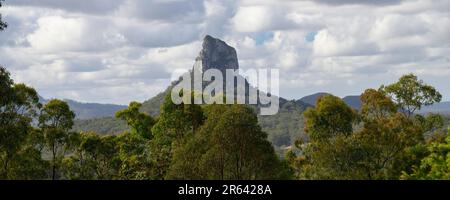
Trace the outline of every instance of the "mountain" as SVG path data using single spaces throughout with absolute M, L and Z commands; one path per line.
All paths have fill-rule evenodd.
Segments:
M 75 112 L 77 119 L 89 119 L 103 117 L 108 117 L 115 116 L 115 113 L 120 110 L 128 108 L 126 107 L 128 106 L 121 105 L 109 104 L 89 103 L 85 103 L 74 101 L 75 100 L 64 99 L 64 101 L 68 103 L 71 109 Z
M 280 97 L 279 100 L 279 114 L 263 116 L 259 115 L 258 120 L 263 130 L 268 133 L 268 138 L 279 152 L 286 146 L 290 146 L 298 139 L 305 138 L 303 127 L 303 117 L 302 112 L 312 105 L 299 101 L 290 101 Z M 238 57 L 235 49 L 221 40 L 208 35 L 203 40 L 202 48 L 195 60 L 192 69 L 203 72 L 208 69 L 214 68 L 223 71 L 227 69 L 239 69 Z M 85 120 L 77 120 L 74 130 L 93 131 L 103 134 L 112 134 L 129 129 L 126 125 L 117 123 L 117 120 L 109 117 L 104 118 Z M 148 100 L 143 102 L 141 109 L 144 112 L 155 116 L 159 115 L 160 109 L 165 97 L 171 90 L 175 81 L 163 92 Z M 259 109 L 260 105 L 249 105 L 255 109 Z
M 442 102 L 434 104 L 435 105 L 427 106 L 424 107 L 418 112 L 423 114 L 430 113 L 438 113 L 443 114 L 450 115 L 450 101 L 446 101 L 448 102 Z
M 299 102 L 303 102 L 310 105 L 315 106 L 318 98 L 321 98 L 319 97 L 327 95 L 331 95 L 333 94 L 322 92 L 318 92 L 320 93 L 317 93 L 306 96 L 303 97 L 296 101 Z
M 421 109 L 421 110 L 417 112 L 423 114 L 432 113 L 438 113 L 446 115 L 450 115 L 450 101 L 448 101 L 444 102 L 436 103 L 430 106 L 426 106 Z M 347 105 L 353 108 L 358 110 L 360 109 L 362 104 L 360 99 L 360 95 L 351 95 L 343 98 L 342 99 Z M 332 95 L 328 93 L 321 92 L 306 96 L 296 101 L 297 103 L 301 103 L 301 102 L 315 106 L 317 99 L 322 96 L 327 95 Z
M 203 38 L 202 49 L 198 56 L 195 60 L 194 69 L 198 69 L 203 72 L 209 69 L 216 69 L 220 70 L 224 75 L 226 69 L 231 69 L 235 70 L 239 69 L 238 57 L 235 49 L 227 44 L 223 41 L 219 39 L 212 37 L 208 35 Z
M 102 118 L 82 119 L 76 119 L 74 122 L 73 130 L 76 131 L 88 132 L 91 131 L 101 135 L 105 135 L 109 134 L 116 135 L 121 133 L 127 130 L 129 130 L 129 128 L 125 122 L 125 121 L 118 119 L 114 117 L 100 117 Z
M 283 153 L 284 148 L 293 144 L 298 139 L 307 139 L 303 129 L 304 122 L 303 113 L 306 109 L 315 105 L 318 97 L 331 94 L 322 92 L 306 96 L 298 100 L 288 100 L 280 97 L 279 112 L 274 115 L 269 115 L 265 116 L 259 115 L 258 120 L 262 128 L 268 135 L 268 139 L 273 145 L 279 154 Z M 210 36 L 206 36 L 203 41 L 202 49 L 199 54 L 195 59 L 192 70 L 199 70 L 203 72 L 208 69 L 214 68 L 222 71 L 226 69 L 238 69 L 239 65 L 236 50 L 232 47 L 228 45 L 223 41 Z M 123 121 L 110 117 L 103 117 L 95 119 L 76 120 L 74 130 L 81 131 L 93 131 L 102 134 L 115 134 L 120 133 L 129 129 Z M 141 111 L 149 114 L 153 116 L 158 116 L 165 97 L 170 91 L 176 81 L 168 86 L 166 90 L 149 99 L 142 104 Z M 350 106 L 354 108 L 360 108 L 361 104 L 358 96 L 347 96 L 342 99 Z M 257 110 L 260 105 L 249 105 L 253 108 Z M 90 106 L 80 106 L 80 104 L 76 104 L 75 108 L 81 107 L 85 108 Z M 436 107 L 436 109 L 441 109 L 441 107 Z M 84 113 L 79 111 L 77 113 Z M 447 104 L 444 105 L 445 109 Z
M 88 103 L 84 103 L 73 100 L 67 99 L 63 99 L 63 101 L 67 102 L 71 109 L 72 110 L 74 111 L 76 115 L 76 119 L 82 120 L 83 119 L 88 119 L 106 117 L 113 117 L 118 110 L 122 110 L 128 107 L 123 105 L 110 104 Z M 49 100 L 39 96 L 40 102 L 44 104 L 49 101 Z
M 353 95 L 351 96 L 347 96 L 341 99 L 346 103 L 346 104 L 354 109 L 360 110 L 359 109 L 361 108 L 361 104 L 362 104 L 360 99 L 360 95 Z
M 332 95 L 332 94 L 324 92 L 318 92 L 320 93 L 316 93 L 303 97 L 296 101 L 298 103 L 302 102 L 310 105 L 315 106 L 318 99 L 319 98 L 326 95 Z M 360 109 L 361 105 L 360 96 L 358 95 L 350 95 L 352 96 L 347 96 L 341 99 L 347 104 L 347 105 L 355 109 Z

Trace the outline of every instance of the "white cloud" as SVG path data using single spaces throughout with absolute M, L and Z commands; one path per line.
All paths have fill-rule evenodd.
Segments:
M 167 1 L 121 0 L 114 3 L 105 0 L 79 1 L 45 0 L 41 1 L 25 0 L 7 1 L 1 12 L 9 25 L 8 29 L 0 34 L 0 63 L 9 69 L 17 81 L 30 84 L 46 97 L 71 98 L 83 101 L 126 104 L 132 100 L 145 100 L 163 90 L 168 85 L 171 71 L 191 68 L 201 47 L 201 38 L 206 34 L 219 37 L 237 49 L 240 65 L 244 69 L 255 67 L 272 67 L 280 69 L 281 80 L 281 95 L 290 98 L 298 98 L 313 92 L 326 91 L 341 96 L 360 93 L 366 88 L 392 82 L 404 73 L 414 72 L 426 81 L 433 84 L 444 93 L 444 98 L 450 101 L 449 87 L 445 79 L 450 74 L 450 0 L 414 0 L 410 1 L 390 0 L 377 1 L 331 0 L 308 1 L 240 0 L 221 1 L 217 0 L 173 0 Z
M 49 52 L 83 51 L 99 50 L 118 46 L 127 41 L 122 34 L 111 28 L 110 30 L 104 23 L 107 21 L 99 21 L 95 20 L 91 21 L 85 18 L 77 17 L 45 16 L 37 19 L 37 29 L 26 37 L 32 48 L 38 51 Z
M 271 24 L 273 23 L 272 20 L 271 12 L 270 12 L 269 8 L 268 8 L 264 6 L 251 6 L 247 7 L 240 7 L 237 12 L 233 19 L 234 28 L 238 31 L 243 32 L 255 32 L 262 31 L 268 29 Z
M 375 54 L 378 50 L 376 45 L 369 41 L 364 38 L 357 38 L 353 35 L 344 34 L 340 32 L 332 34 L 329 30 L 322 30 L 315 36 L 314 45 L 314 55 L 319 57 L 340 56 L 347 56 L 366 55 Z

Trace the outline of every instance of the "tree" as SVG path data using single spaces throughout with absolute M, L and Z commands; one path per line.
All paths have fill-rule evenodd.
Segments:
M 126 132 L 118 136 L 117 140 L 117 144 L 118 156 L 120 163 L 118 171 L 118 178 L 126 180 L 144 180 L 155 179 L 155 171 L 154 164 L 152 161 L 153 157 L 150 151 L 150 141 L 137 135 Z
M 360 113 L 355 113 L 336 97 L 329 96 L 327 101 L 319 100 L 316 108 L 311 109 L 305 113 L 307 133 L 311 136 L 308 144 L 297 145 L 302 149 L 302 159 L 296 159 L 296 163 L 301 163 L 299 174 L 305 176 L 301 178 L 326 179 L 397 179 L 400 175 L 402 170 L 407 170 L 412 161 L 408 153 L 415 147 L 423 142 L 423 129 L 415 120 L 397 112 L 397 105 L 381 90 L 368 89 L 361 96 L 362 105 Z M 353 130 L 354 125 L 359 128 Z M 331 123 L 340 122 L 337 124 Z
M 362 104 L 361 115 L 363 126 L 361 130 L 354 133 L 355 144 L 357 144 L 355 151 L 359 151 L 359 167 L 363 170 L 362 173 L 366 179 L 397 179 L 400 175 L 401 171 L 409 169 L 409 164 L 414 161 L 408 155 L 417 145 L 421 144 L 424 140 L 422 127 L 416 123 L 414 119 L 410 119 L 401 113 L 397 112 L 398 106 L 381 90 L 367 89 L 362 96 Z
M 345 178 L 348 173 L 348 151 L 348 139 L 351 135 L 353 131 L 353 125 L 357 122 L 358 118 L 357 114 L 339 98 L 331 95 L 326 95 L 318 99 L 315 108 L 309 108 L 304 112 L 305 122 L 305 131 L 309 137 L 308 144 L 301 141 L 296 142 L 296 146 L 300 149 L 302 153 L 299 157 L 294 159 L 294 152 L 290 153 L 289 158 L 292 167 L 297 170 L 296 174 L 302 179 L 340 179 Z
M 2 31 L 7 28 L 7 23 L 3 21 L 2 22 L 2 17 L 0 13 L 0 31 Z M 5 0 L 0 0 L 0 7 L 2 7 L 2 2 Z
M 13 88 L 12 88 L 14 83 L 12 79 L 11 80 L 9 72 L 4 68 L 5 67 L 0 66 L 0 107 L 4 107 L 5 106 L 12 101 L 13 94 Z
M 251 108 L 244 105 L 209 105 L 206 109 L 206 120 L 199 130 L 199 132 L 188 140 L 183 146 L 175 150 L 172 163 L 167 176 L 172 179 L 271 179 L 289 176 L 291 174 L 285 173 L 285 166 L 278 159 L 271 144 L 267 140 L 267 134 L 262 131 L 257 122 L 257 117 Z
M 351 147 L 354 155 L 353 158 L 355 161 L 353 170 L 361 172 L 361 177 L 364 179 L 398 179 L 402 170 L 408 170 L 411 161 L 407 154 L 409 150 L 415 147 L 423 142 L 423 135 L 420 127 L 402 114 L 398 113 L 388 117 L 369 122 L 365 122 L 364 127 L 359 131 L 354 134 L 351 141 L 353 145 Z
M 23 84 L 15 84 L 4 67 L 0 67 L 0 153 L 0 160 L 2 164 L 0 170 L 0 178 L 8 179 L 21 178 L 27 179 L 31 173 L 40 173 L 35 171 L 39 166 L 33 169 L 33 166 L 28 166 L 26 162 L 34 162 L 43 163 L 39 155 L 38 157 L 33 149 L 33 145 L 28 138 L 34 129 L 31 125 L 33 118 L 36 117 L 36 111 L 40 106 L 37 94 L 35 90 Z
M 450 179 L 450 125 L 448 128 L 448 135 L 444 139 L 430 142 L 427 146 L 428 153 L 429 153 L 426 157 L 421 160 L 419 164 L 413 167 L 413 171 L 410 173 L 404 172 L 401 178 L 404 179 L 418 179 L 427 180 L 446 179 L 446 180 Z
M 305 126 L 305 130 L 309 135 L 311 139 L 316 140 L 325 139 L 342 134 L 344 135 L 348 135 L 352 133 L 353 128 L 352 126 L 355 121 L 357 117 L 355 111 L 350 108 L 344 101 L 337 97 L 330 95 L 320 97 L 317 101 L 316 108 L 309 108 L 305 111 L 304 115 L 307 120 Z
M 175 104 L 172 102 L 170 92 L 165 98 L 164 104 L 161 107 L 161 113 L 157 122 L 151 130 L 154 134 L 154 138 L 151 143 L 152 151 L 151 152 L 155 167 L 155 174 L 160 179 L 164 179 L 172 161 L 172 156 L 174 151 L 185 143 L 188 139 L 195 134 L 204 121 L 204 115 L 200 105 L 192 104 Z M 190 97 L 193 98 L 193 92 Z
M 53 99 L 43 106 L 41 113 L 39 117 L 39 127 L 41 128 L 43 135 L 43 141 L 45 148 L 51 153 L 52 180 L 55 180 L 57 177 L 57 171 L 60 164 L 66 152 L 68 146 L 71 133 L 68 131 L 72 128 L 74 121 L 75 115 L 73 111 L 71 111 L 67 103 L 61 100 Z
M 397 105 L 387 96 L 382 91 L 373 89 L 367 89 L 361 96 L 361 102 L 362 104 L 361 109 L 361 113 L 364 121 L 368 121 L 379 120 L 391 116 L 397 112 Z
M 137 102 L 131 102 L 128 108 L 124 110 L 119 111 L 116 113 L 116 117 L 120 119 L 125 120 L 127 123 L 131 128 L 131 134 L 135 134 L 147 139 L 151 139 L 153 136 L 151 130 L 154 124 L 155 124 L 155 120 L 149 115 L 144 113 L 139 112 L 139 108 L 143 105 Z
M 194 180 L 203 179 L 207 179 L 207 175 L 201 162 L 201 158 L 211 147 L 211 140 L 214 129 L 221 117 L 223 113 L 227 110 L 227 105 L 210 105 L 205 107 L 203 112 L 206 118 L 204 123 L 196 135 L 192 135 L 192 137 L 189 137 L 183 146 L 174 150 L 173 155 L 173 159 L 170 166 L 167 177 L 170 179 L 189 179 Z
M 76 145 L 75 150 L 71 156 L 64 159 L 63 162 L 64 177 L 68 179 L 110 179 L 117 177 L 120 161 L 118 157 L 118 148 L 116 136 L 100 136 L 92 132 L 85 132 L 87 133 L 74 134 L 71 141 Z
M 390 95 L 402 111 L 407 117 L 411 117 L 415 112 L 415 111 L 419 110 L 424 106 L 428 106 L 441 101 L 442 95 L 433 87 L 424 83 L 422 80 L 418 80 L 417 76 L 413 74 L 409 74 L 401 77 L 398 82 L 392 84 L 387 86 L 381 86 L 380 89 Z

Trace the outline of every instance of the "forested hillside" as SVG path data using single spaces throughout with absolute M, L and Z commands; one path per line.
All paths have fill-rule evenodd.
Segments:
M 173 104 L 168 94 L 165 98 L 159 116 L 155 118 L 141 111 L 143 105 L 132 101 L 127 108 L 116 113 L 116 118 L 123 121 L 131 129 L 114 135 L 101 135 L 97 133 L 73 131 L 75 114 L 66 102 L 56 99 L 40 104 L 37 92 L 32 88 L 13 81 L 5 68 L 0 68 L 0 82 L 2 95 L 0 100 L 0 179 L 203 179 L 412 179 L 449 179 L 448 162 L 450 137 L 447 129 L 449 119 L 437 114 L 421 115 L 415 112 L 425 105 L 430 105 L 441 100 L 441 94 L 431 86 L 420 81 L 412 74 L 401 77 L 398 82 L 375 89 L 367 89 L 361 97 L 362 106 L 359 111 L 351 108 L 340 98 L 330 95 L 321 96 L 314 107 L 308 107 L 304 113 L 294 101 L 285 102 L 278 118 L 271 118 L 271 123 L 291 118 L 290 113 L 303 113 L 303 122 L 300 115 L 292 126 L 278 127 L 269 123 L 266 128 L 277 130 L 304 129 L 306 135 L 289 142 L 287 137 L 272 136 L 271 140 L 284 144 L 290 142 L 296 145 L 286 149 L 286 159 L 280 159 L 272 145 L 268 140 L 268 135 L 260 126 L 254 108 L 244 105 L 217 105 Z M 261 116 L 260 121 L 268 120 Z M 407 96 L 403 91 L 410 91 Z
M 450 179 L 450 135 L 449 116 L 442 115 L 442 95 L 434 86 L 424 82 L 414 74 L 404 74 L 395 82 L 375 88 L 368 88 L 358 97 L 340 98 L 331 94 L 319 93 L 297 101 L 289 101 L 280 97 L 280 110 L 276 115 L 264 116 L 256 114 L 261 104 L 208 104 L 174 103 L 169 92 L 170 86 L 166 91 L 143 103 L 131 101 L 127 107 L 106 106 L 102 112 L 109 115 L 114 113 L 114 117 L 84 120 L 77 120 L 77 113 L 82 117 L 95 115 L 98 104 L 85 104 L 59 99 L 43 100 L 32 86 L 15 81 L 7 68 L 0 66 L 0 180 L 207 180 L 263 180 L 267 179 L 372 180 L 427 180 Z M 207 69 L 216 66 L 221 69 L 239 69 L 235 50 L 220 40 L 207 36 L 195 65 Z M 196 93 L 189 91 L 184 94 L 192 101 Z M 421 114 L 424 108 L 434 108 L 432 113 Z M 7 27 L 0 16 L 0 32 Z
M 63 99 L 73 110 L 76 114 L 76 119 L 80 119 L 81 120 L 85 119 L 89 119 L 105 117 L 112 117 L 118 111 L 122 109 L 125 109 L 127 106 L 111 104 L 88 103 L 85 103 L 72 100 L 68 99 Z M 48 102 L 49 100 L 39 96 L 39 99 L 40 103 L 44 104 Z

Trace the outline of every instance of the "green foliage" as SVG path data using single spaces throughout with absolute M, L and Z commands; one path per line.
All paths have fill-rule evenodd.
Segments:
M 112 179 L 116 177 L 118 172 L 117 171 L 119 163 L 118 156 L 116 136 L 104 136 L 102 137 L 94 133 L 82 133 L 72 135 L 71 142 L 74 147 L 74 151 L 71 156 L 64 158 L 62 164 L 63 174 L 63 178 L 70 179 Z
M 356 113 L 339 98 L 331 95 L 327 95 L 321 97 L 317 100 L 316 107 L 307 109 L 304 114 L 307 119 L 305 127 L 305 132 L 307 132 L 312 140 L 316 140 L 325 139 L 342 134 L 345 135 L 349 135 L 353 129 L 352 125 L 356 119 Z
M 387 86 L 381 86 L 381 90 L 385 91 L 389 95 L 390 95 L 405 115 L 409 117 L 413 115 L 415 111 L 420 110 L 424 106 L 428 106 L 441 101 L 442 95 L 433 87 L 424 83 L 420 80 L 413 74 L 409 74 L 401 77 L 398 82 L 392 84 Z
M 74 125 L 72 131 L 77 132 L 94 132 L 101 135 L 117 135 L 124 132 L 128 131 L 132 131 L 131 130 L 128 126 L 125 121 L 112 117 L 103 117 L 105 118 L 101 118 L 82 120 L 76 120 L 74 121 Z
M 141 111 L 151 115 L 152 116 L 158 116 L 160 113 L 161 106 L 163 105 L 167 96 L 171 91 L 172 87 L 168 87 L 164 92 L 158 94 L 154 97 L 142 103 Z
M 72 128 L 75 115 L 70 109 L 66 102 L 57 99 L 53 99 L 43 106 L 41 113 L 39 117 L 39 126 L 42 132 L 42 142 L 45 150 L 51 153 L 52 178 L 54 181 L 57 177 L 57 171 L 67 151 L 71 147 L 67 145 L 70 144 L 71 135 L 72 133 L 68 131 Z
M 404 172 L 401 178 L 404 179 L 411 179 L 434 180 L 443 179 L 450 180 L 450 125 L 448 128 L 448 135 L 444 138 L 440 140 L 435 141 L 431 141 L 427 146 L 428 155 L 421 160 L 419 164 L 413 167 L 413 171 L 410 173 Z
M 1 13 L 0 15 L 0 31 L 2 31 L 7 28 L 7 23 L 3 21 L 2 20 Z M 2 7 L 2 2 L 5 0 L 0 0 L 0 7 Z
M 286 178 L 290 176 L 289 167 L 278 160 L 273 148 L 267 140 L 267 134 L 262 131 L 257 122 L 257 117 L 251 108 L 243 105 L 210 105 L 205 108 L 206 120 L 198 133 L 190 138 L 182 147 L 177 149 L 174 153 L 172 164 L 168 173 L 168 178 L 173 179 L 232 179 L 236 180 L 243 179 L 255 179 Z
M 37 114 L 36 110 L 39 106 L 37 94 L 35 90 L 23 84 L 15 84 L 4 67 L 0 67 L 0 159 L 1 163 L 0 174 L 0 179 L 28 179 L 32 177 L 40 178 L 43 172 L 42 166 L 45 164 L 38 153 L 33 148 L 35 141 L 28 139 L 34 130 L 30 123 Z
M 368 89 L 361 96 L 362 105 L 359 112 L 350 108 L 339 98 L 329 95 L 319 98 L 315 108 L 309 108 L 304 114 L 304 128 L 309 137 L 301 137 L 301 133 L 295 131 L 303 127 L 303 118 L 299 115 L 295 120 L 298 124 L 280 124 L 279 121 L 288 121 L 292 115 L 304 111 L 294 102 L 284 102 L 278 115 L 270 117 L 257 116 L 254 111 L 259 108 L 242 105 L 215 105 L 173 104 L 170 95 L 166 96 L 157 121 L 144 112 L 141 103 L 131 102 L 127 109 L 117 112 L 116 117 L 126 122 L 131 129 L 120 134 L 101 136 L 94 132 L 72 132 L 75 116 L 68 104 L 60 100 L 52 100 L 43 106 L 38 103 L 39 99 L 35 90 L 23 84 L 15 84 L 6 69 L 0 67 L 0 179 L 64 179 L 103 180 L 118 179 L 124 180 L 175 179 L 289 179 L 294 178 L 302 179 L 449 179 L 450 126 L 447 133 L 442 132 L 444 125 L 448 126 L 448 118 L 434 114 L 424 116 L 413 114 L 416 109 L 440 100 L 439 93 L 412 75 L 402 77 L 398 83 L 377 90 Z M 285 159 L 281 160 L 258 121 L 268 130 L 283 130 L 269 137 L 278 145 L 293 144 L 292 138 L 296 138 L 295 147 L 284 147 Z M 127 126 L 123 123 L 109 119 L 105 123 L 114 123 L 118 126 Z M 38 122 L 37 127 L 32 126 L 33 122 Z
M 75 145 L 74 151 L 71 156 L 64 158 L 62 166 L 63 170 L 63 177 L 67 179 L 98 180 L 109 180 L 113 179 L 130 180 L 153 179 L 153 170 L 149 152 L 149 140 L 138 135 L 125 132 L 117 136 L 100 136 L 94 133 L 83 133 L 74 135 L 72 140 Z
M 338 97 L 326 96 L 318 100 L 316 108 L 311 108 L 304 113 L 306 120 L 305 130 L 310 136 L 310 142 L 305 144 L 300 143 L 296 146 L 301 149 L 301 154 L 297 157 L 293 152 L 289 152 L 288 157 L 292 167 L 296 170 L 296 177 L 307 179 L 398 179 L 402 173 L 412 172 L 411 166 L 416 165 L 420 159 L 427 155 L 424 146 L 426 133 L 435 132 L 443 125 L 442 117 L 437 115 L 429 115 L 425 117 L 412 114 L 423 105 L 429 105 L 440 100 L 440 94 L 432 87 L 425 84 L 413 75 L 407 75 L 400 78 L 399 82 L 386 87 L 382 87 L 378 90 L 368 89 L 361 96 L 362 106 L 360 112 L 356 113 L 341 102 Z M 391 96 L 395 98 L 395 102 L 391 100 Z M 399 107 L 402 112 L 397 112 Z M 355 122 L 359 122 L 356 126 Z
M 142 113 L 139 110 L 142 104 L 141 104 L 137 102 L 131 102 L 128 108 L 124 110 L 118 111 L 116 114 L 116 118 L 118 118 L 126 121 L 127 123 L 131 128 L 131 134 L 135 134 L 147 139 L 151 139 L 153 136 L 151 130 L 151 129 L 155 123 L 155 120 L 150 116 L 148 114 Z
M 153 164 L 151 159 L 150 150 L 150 141 L 142 137 L 129 133 L 125 133 L 118 136 L 117 144 L 119 153 L 120 165 L 118 171 L 119 179 L 131 180 L 132 179 L 155 179 L 154 170 L 156 169 L 151 165 Z
M 171 99 L 170 92 L 166 97 L 165 101 L 161 108 L 161 113 L 156 124 L 155 125 L 152 130 L 155 137 L 152 142 L 152 157 L 156 166 L 156 176 L 160 179 L 164 179 L 172 161 L 172 156 L 174 151 L 185 143 L 187 138 L 192 135 L 194 135 L 203 122 L 204 121 L 204 117 L 202 109 L 199 105 L 193 104 L 174 104 Z M 191 94 L 192 99 L 194 94 Z
M 276 148 L 277 148 L 281 151 L 288 146 L 291 146 L 296 140 L 301 139 L 307 139 L 303 131 L 304 123 L 302 113 L 307 109 L 298 105 L 293 101 L 289 101 L 281 105 L 278 113 L 274 115 L 258 116 L 258 121 L 261 127 L 264 132 L 268 133 L 268 139 L 272 144 Z M 282 156 L 283 154 L 279 155 Z

